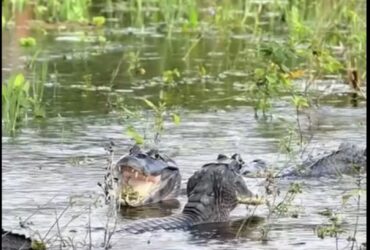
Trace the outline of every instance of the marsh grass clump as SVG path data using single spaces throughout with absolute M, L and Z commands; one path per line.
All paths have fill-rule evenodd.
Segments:
M 46 83 L 47 79 L 48 71 L 48 67 L 47 62 L 43 62 L 41 66 L 41 70 L 39 65 L 35 65 L 33 71 L 33 78 L 31 92 L 29 99 L 30 104 L 31 102 L 32 110 L 33 114 L 35 118 L 44 118 L 46 114 L 45 115 L 44 94 L 44 84 Z
M 45 118 L 44 87 L 47 78 L 48 71 L 46 63 L 43 63 L 40 69 L 31 62 L 30 66 L 33 72 L 33 77 L 32 81 L 27 80 L 22 73 L 12 75 L 9 80 L 2 84 L 2 119 L 3 127 L 8 134 L 14 135 L 17 129 L 19 129 L 24 122 L 30 113 L 36 118 Z
M 37 19 L 45 20 L 49 22 L 54 22 L 67 21 L 87 23 L 89 16 L 89 9 L 91 5 L 92 1 L 90 0 L 52 0 L 54 1 L 37 0 L 34 4 L 34 11 Z
M 9 132 L 10 134 L 14 134 L 17 129 L 19 128 L 22 123 L 27 117 L 27 111 L 29 107 L 29 95 L 30 83 L 24 78 L 23 74 L 18 74 L 10 77 L 10 78 L 7 82 L 2 84 L 2 118 L 5 131 Z

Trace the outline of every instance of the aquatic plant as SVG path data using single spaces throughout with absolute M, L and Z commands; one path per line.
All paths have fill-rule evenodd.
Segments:
M 126 54 L 123 55 L 123 57 L 126 61 L 128 64 L 127 72 L 132 76 L 134 74 L 140 75 L 141 74 L 145 74 L 145 69 L 143 69 L 143 68 L 140 61 L 140 51 L 135 51 L 137 52 L 130 52 Z
M 102 27 L 105 24 L 106 20 L 104 16 L 94 16 L 92 19 L 92 24 L 98 27 Z
M 27 118 L 30 113 L 36 118 L 41 118 L 45 117 L 45 110 L 43 96 L 44 98 L 44 85 L 48 74 L 47 63 L 45 62 L 41 65 L 41 69 L 33 62 L 38 53 L 36 53 L 32 60 L 28 63 L 28 67 L 30 67 L 33 73 L 33 77 L 32 81 L 26 80 L 22 73 L 11 75 L 8 81 L 2 84 L 2 119 L 5 131 L 14 136 L 16 131 Z
M 32 111 L 33 114 L 35 118 L 41 118 L 45 117 L 45 110 L 43 98 L 44 94 L 44 84 L 45 84 L 47 80 L 48 68 L 47 62 L 43 62 L 40 71 L 38 65 L 33 66 L 33 78 L 31 92 L 29 97 L 29 101 L 31 105 Z
M 26 0 L 6 0 L 2 2 L 2 7 L 8 11 L 12 16 L 17 12 L 21 11 L 27 6 L 31 6 L 36 17 L 34 18 L 44 20 L 50 22 L 71 21 L 78 22 L 87 22 L 89 18 L 89 9 L 91 5 L 91 0 L 38 0 L 34 1 Z
M 294 218 L 298 216 L 297 211 L 292 209 L 295 206 L 291 205 L 298 194 L 302 193 L 302 187 L 301 183 L 295 182 L 291 183 L 285 195 L 280 202 L 277 202 L 277 197 L 279 196 L 280 192 L 276 182 L 276 179 L 272 173 L 268 173 L 265 180 L 265 184 L 266 204 L 268 209 L 268 213 L 266 221 L 266 225 L 261 229 L 262 233 L 261 238 L 262 241 L 268 241 L 268 235 L 271 230 L 270 225 L 272 218 L 278 218 L 284 215 L 290 214 L 290 216 Z
M 19 126 L 24 120 L 27 116 L 27 111 L 29 107 L 29 93 L 30 83 L 24 78 L 23 74 L 17 74 L 12 76 L 11 76 L 9 80 L 2 84 L 2 119 L 5 131 L 11 133 L 9 134 L 14 134 L 16 130 Z
M 91 0 L 62 0 L 64 1 L 57 0 L 49 1 L 39 0 L 36 4 L 38 7 L 45 6 L 47 10 L 46 14 L 49 20 L 60 21 L 68 21 L 87 22 L 89 15 L 89 8 L 91 4 Z
M 163 75 L 162 78 L 164 83 L 172 86 L 175 85 L 175 79 L 179 78 L 180 77 L 180 73 L 176 67 L 175 69 L 171 70 L 164 71 L 162 75 Z
M 21 38 L 19 42 L 22 47 L 34 47 L 36 44 L 36 39 L 32 37 L 23 37 L 25 38 Z
M 352 199 L 356 202 L 356 219 L 353 230 L 353 234 L 347 237 L 348 244 L 348 248 L 352 250 L 355 249 L 361 249 L 361 247 L 358 247 L 358 243 L 356 237 L 358 229 L 359 218 L 361 202 L 361 196 L 365 194 L 366 190 L 362 186 L 362 180 L 367 177 L 361 176 L 360 172 L 357 166 L 353 166 L 355 171 L 358 171 L 355 181 L 356 188 L 347 192 L 341 197 L 342 201 L 341 206 L 336 209 L 329 209 L 320 213 L 322 215 L 328 218 L 329 223 L 324 225 L 318 225 L 315 229 L 316 236 L 322 239 L 327 237 L 331 237 L 335 239 L 336 249 L 339 249 L 338 242 L 340 237 L 345 233 L 350 233 L 350 230 L 345 228 L 343 222 L 345 215 L 344 208 L 348 201 Z

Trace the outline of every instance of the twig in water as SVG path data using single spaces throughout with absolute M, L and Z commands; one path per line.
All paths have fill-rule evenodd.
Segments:
M 56 220 L 49 229 L 42 239 L 42 242 L 45 242 L 45 240 L 48 235 L 52 229 L 58 222 L 59 220 L 67 210 L 70 206 L 70 204 L 68 204 L 63 210 L 57 218 Z
M 240 235 L 242 230 L 245 226 L 248 226 L 248 224 L 246 224 L 248 220 L 248 217 L 244 219 L 242 225 L 240 226 L 236 235 L 237 239 Z M 252 213 L 251 217 L 252 216 L 253 216 L 258 206 L 259 205 L 256 205 L 253 210 Z
M 89 235 L 89 249 L 92 249 L 92 244 L 91 229 L 91 204 L 89 204 L 89 213 L 88 228 L 89 226 L 88 230 L 90 231 L 88 231 Z
M 62 249 L 62 247 L 66 247 L 65 243 L 64 242 L 63 238 L 61 234 L 61 231 L 59 225 L 59 221 L 57 217 L 57 212 L 55 208 L 56 223 L 58 233 L 58 237 L 59 237 L 61 242 L 60 249 Z
M 356 220 L 354 232 L 351 241 L 352 239 L 352 243 L 351 250 L 355 249 L 354 248 L 354 246 L 356 241 L 356 237 L 358 226 L 359 219 L 360 207 L 360 192 L 358 192 L 357 199 L 357 209 Z M 356 182 L 356 184 L 359 190 L 360 190 L 361 186 L 361 178 L 360 173 L 357 177 Z

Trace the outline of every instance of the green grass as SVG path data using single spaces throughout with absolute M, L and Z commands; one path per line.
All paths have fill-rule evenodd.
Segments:
M 14 134 L 19 126 L 27 116 L 27 110 L 29 106 L 29 101 L 28 103 L 30 85 L 28 81 L 24 78 L 23 74 L 18 74 L 11 77 L 7 82 L 2 84 L 2 117 L 3 127 L 5 131 L 11 133 L 9 134 Z
M 44 95 L 44 85 L 47 79 L 48 71 L 47 62 L 40 65 L 35 65 L 32 61 L 30 67 L 31 67 L 33 74 L 33 78 L 31 82 L 25 79 L 24 75 L 21 73 L 12 75 L 6 82 L 2 84 L 2 123 L 4 132 L 8 133 L 13 136 L 31 113 L 34 118 L 45 118 Z

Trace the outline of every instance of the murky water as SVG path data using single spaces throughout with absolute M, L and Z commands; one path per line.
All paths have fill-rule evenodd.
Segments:
M 90 241 L 87 228 L 105 227 L 107 221 L 108 207 L 104 203 L 97 182 L 101 182 L 105 173 L 106 159 L 104 146 L 112 140 L 115 145 L 115 160 L 126 152 L 133 143 L 123 131 L 129 123 L 151 139 L 152 133 L 153 114 L 145 109 L 142 101 L 137 97 L 149 97 L 155 101 L 163 88 L 169 110 L 175 110 L 181 117 L 180 125 L 175 125 L 167 118 L 165 122 L 165 131 L 158 146 L 161 151 L 173 157 L 180 166 L 184 187 L 188 178 L 205 163 L 214 160 L 219 153 L 230 154 L 237 152 L 246 160 L 262 158 L 281 167 L 287 157 L 279 153 L 279 142 L 286 134 L 288 123 L 295 121 L 295 112 L 284 99 L 275 103 L 272 120 L 255 120 L 250 100 L 240 101 L 239 95 L 242 90 L 243 71 L 229 72 L 226 58 L 236 56 L 238 46 L 247 46 L 239 37 L 231 38 L 230 46 L 235 49 L 234 54 L 223 51 L 224 40 L 211 37 L 203 40 L 197 49 L 197 55 L 186 61 L 181 60 L 190 43 L 190 38 L 175 36 L 169 40 L 152 31 L 134 33 L 121 31 L 116 33 L 104 48 L 98 46 L 73 42 L 74 34 L 51 34 L 41 41 L 43 45 L 42 60 L 48 60 L 52 75 L 46 85 L 47 118 L 39 121 L 31 119 L 16 138 L 2 136 L 2 227 L 30 235 L 38 234 L 51 242 L 59 240 L 56 236 L 60 234 L 67 243 L 77 249 L 86 248 Z M 320 239 L 313 233 L 316 226 L 328 222 L 327 218 L 317 213 L 327 208 L 340 208 L 342 194 L 355 188 L 355 180 L 349 177 L 338 180 L 303 180 L 303 191 L 293 203 L 300 213 L 297 219 L 286 215 L 267 222 L 270 226 L 269 241 L 261 242 L 261 227 L 267 223 L 266 219 L 268 212 L 265 207 L 259 207 L 255 210 L 239 205 L 232 214 L 232 220 L 240 220 L 253 214 L 259 217 L 237 238 L 238 225 L 211 225 L 191 231 L 156 232 L 137 235 L 115 234 L 111 241 L 113 249 L 228 249 L 335 249 L 335 238 Z M 366 137 L 366 107 L 364 102 L 359 102 L 357 107 L 352 107 L 349 94 L 338 94 L 322 98 L 320 107 L 309 111 L 312 122 L 310 126 L 306 116 L 302 115 L 302 126 L 305 132 L 310 128 L 313 134 L 311 145 L 334 150 L 343 140 L 364 145 Z M 363 195 L 359 213 L 355 201 L 350 200 L 344 211 L 344 227 L 347 231 L 341 235 L 338 243 L 342 249 L 349 243 L 345 239 L 352 234 L 359 215 L 357 238 L 359 243 L 366 242 L 366 199 Z M 180 212 L 186 201 L 186 197 L 180 196 L 178 205 L 154 207 L 123 211 L 118 220 L 118 227 L 140 218 L 166 216 Z M 32 53 L 19 50 L 10 31 L 3 40 L 3 72 L 6 76 L 25 63 L 25 56 Z M 108 107 L 106 99 L 110 96 L 122 96 L 128 107 L 143 110 L 144 115 L 137 119 L 123 119 L 119 112 Z M 127 73 L 128 61 L 122 59 L 122 53 L 140 51 L 141 66 L 146 70 L 146 75 L 134 76 Z M 161 86 L 162 71 L 175 68 L 184 73 L 177 87 Z M 99 249 L 104 241 L 104 232 L 92 229 L 91 236 L 93 248 Z M 263 194 L 263 179 L 247 178 L 247 182 L 253 192 Z M 206 65 L 209 77 L 201 79 L 196 75 L 198 65 Z M 121 65 L 111 88 L 107 88 L 117 65 Z M 280 181 L 282 193 L 287 192 L 290 181 Z M 30 216 L 25 226 L 32 229 L 20 229 L 19 222 Z M 57 217 L 62 214 L 57 225 L 53 226 Z

